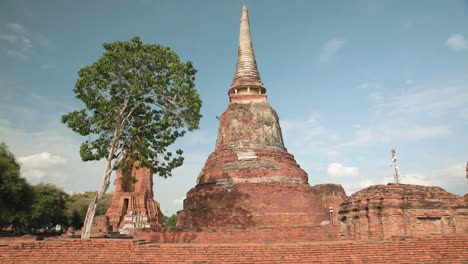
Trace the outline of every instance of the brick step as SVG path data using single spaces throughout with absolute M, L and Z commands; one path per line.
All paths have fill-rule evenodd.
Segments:
M 87 263 L 91 262 L 96 263 L 468 263 L 468 235 L 409 239 L 400 241 L 334 241 L 291 243 L 280 243 L 210 244 L 165 244 L 153 243 L 142 240 L 127 240 L 97 239 L 89 240 L 67 239 L 49 239 L 44 241 L 22 240 L 0 240 L 0 263 Z

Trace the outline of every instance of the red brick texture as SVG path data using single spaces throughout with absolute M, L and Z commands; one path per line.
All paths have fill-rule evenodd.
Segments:
M 332 213 L 329 212 L 329 220 L 333 224 L 337 224 L 339 219 L 338 214 L 340 207 L 342 203 L 347 197 L 345 191 L 341 185 L 328 183 L 329 184 L 320 184 L 312 186 L 314 190 L 317 190 L 320 195 L 322 204 L 326 209 L 332 208 Z
M 163 220 L 163 216 L 161 212 L 159 203 L 154 200 L 153 187 L 153 173 L 147 168 L 137 168 L 136 164 L 126 176 L 121 170 L 117 170 L 116 177 L 114 184 L 115 188 L 114 194 L 109 206 L 106 215 L 108 218 L 110 227 L 114 231 L 118 231 L 124 229 L 144 228 L 162 226 Z M 123 180 L 123 177 L 133 177 L 137 180 L 134 184 L 129 180 Z
M 292 155 L 287 152 L 284 146 L 278 118 L 276 113 L 267 102 L 250 102 L 248 103 L 231 103 L 220 119 L 220 125 L 215 150 L 208 158 L 198 177 L 196 186 L 188 192 L 183 211 L 178 213 L 178 226 L 193 227 L 269 226 L 315 226 L 328 219 L 328 209 L 322 206 L 321 199 L 318 192 L 309 185 L 307 173 L 299 167 Z
M 237 244 L 164 244 L 150 243 L 139 240 L 112 240 L 108 239 L 78 240 L 71 239 L 36 241 L 28 240 L 10 241 L 0 240 L 0 263 L 111 263 L 211 263 L 461 263 L 468 263 L 468 235 L 463 235 L 426 238 L 417 238 L 399 241 L 346 241 L 268 244 L 263 243 Z
M 324 226 L 281 227 L 227 227 L 205 228 L 155 228 L 150 231 L 140 230 L 133 237 L 136 239 L 142 239 L 146 241 L 161 243 L 209 243 L 213 244 L 226 243 L 274 243 L 297 242 L 334 241 L 339 240 L 338 235 L 338 225 L 326 225 Z
M 464 197 L 449 193 L 439 187 L 434 187 L 403 184 L 388 184 L 371 186 L 352 195 L 344 201 L 339 211 L 340 223 L 340 234 L 343 239 L 388 239 L 394 237 L 411 237 L 444 234 L 468 234 L 468 205 Z

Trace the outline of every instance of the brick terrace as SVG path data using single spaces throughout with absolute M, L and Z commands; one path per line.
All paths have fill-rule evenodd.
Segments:
M 293 243 L 274 243 L 216 244 L 165 244 L 151 243 L 140 240 L 94 239 L 90 240 L 68 239 L 63 238 L 57 239 L 50 238 L 44 241 L 37 241 L 22 239 L 10 240 L 6 239 L 0 240 L 0 263 L 147 263 L 290 263 L 468 263 L 468 235 L 452 235 L 427 238 L 417 238 L 394 241 L 332 241 Z

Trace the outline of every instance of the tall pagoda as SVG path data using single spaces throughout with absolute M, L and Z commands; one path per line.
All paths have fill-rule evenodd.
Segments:
M 293 156 L 288 152 L 284 145 L 278 117 L 275 111 L 267 102 L 266 89 L 260 78 L 252 45 L 247 7 L 244 5 L 242 9 L 237 63 L 233 81 L 228 91 L 229 99 L 229 106 L 221 116 L 215 150 L 208 158 L 198 177 L 196 186 L 189 191 L 184 202 L 183 210 L 178 212 L 178 226 L 197 227 L 266 226 L 285 226 L 316 225 L 328 219 L 328 211 L 322 206 L 319 194 L 308 183 L 307 173 L 299 167 Z

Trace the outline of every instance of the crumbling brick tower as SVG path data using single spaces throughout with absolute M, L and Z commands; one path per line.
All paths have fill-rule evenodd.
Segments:
M 183 211 L 178 212 L 178 226 L 204 227 L 213 226 L 287 226 L 316 225 L 328 219 L 328 212 L 322 205 L 318 192 L 309 185 L 307 173 L 299 167 L 292 155 L 288 153 L 284 145 L 278 118 L 276 113 L 266 100 L 266 89 L 260 78 L 252 46 L 247 9 L 244 5 L 242 12 L 237 63 L 233 82 L 228 92 L 229 98 L 229 107 L 221 116 L 215 151 L 209 156 L 197 180 L 197 185 L 188 192 Z
M 138 168 L 135 163 L 132 168 L 128 173 L 124 173 L 122 170 L 118 170 L 116 174 L 114 195 L 109 206 L 106 214 L 109 219 L 109 226 L 115 231 L 119 231 L 127 233 L 136 228 L 146 228 L 162 226 L 163 220 L 163 216 L 160 210 L 159 203 L 153 200 L 153 174 L 149 168 Z M 129 178 L 134 177 L 135 183 Z

